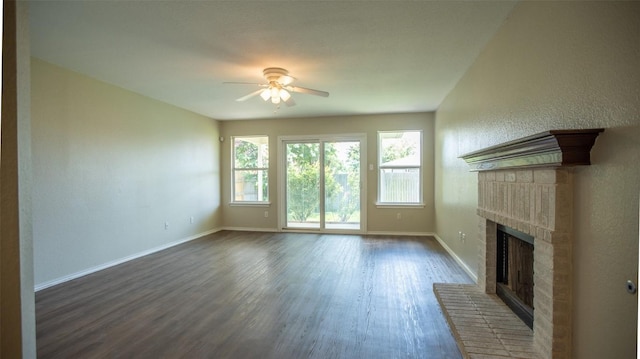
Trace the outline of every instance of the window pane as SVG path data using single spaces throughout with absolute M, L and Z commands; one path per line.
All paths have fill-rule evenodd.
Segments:
M 234 188 L 234 201 L 268 201 L 268 170 L 234 170 L 234 176 L 235 181 Z
M 264 136 L 259 137 L 238 137 L 234 138 L 234 168 L 268 168 L 268 137 Z
M 421 131 L 390 131 L 388 132 L 379 132 L 379 202 L 384 203 L 421 203 L 421 152 Z
M 268 136 L 248 136 L 246 137 L 233 137 L 233 172 L 234 184 L 232 189 L 233 193 L 232 195 L 233 201 L 242 202 L 263 202 L 268 201 Z
M 380 169 L 380 202 L 406 203 L 420 203 L 420 170 L 417 168 L 412 168 L 408 169 Z
M 396 132 L 380 132 L 380 167 L 396 167 L 419 166 L 421 165 L 420 153 L 421 131 L 400 131 Z

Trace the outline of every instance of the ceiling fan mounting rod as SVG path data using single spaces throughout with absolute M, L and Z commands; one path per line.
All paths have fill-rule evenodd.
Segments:
M 279 82 L 274 80 L 275 81 L 270 81 L 269 84 L 268 88 L 276 88 L 281 89 L 284 87 Z

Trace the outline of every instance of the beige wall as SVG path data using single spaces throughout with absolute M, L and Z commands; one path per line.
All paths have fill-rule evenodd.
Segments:
M 297 136 L 339 134 L 343 133 L 354 134 L 360 133 L 366 135 L 367 149 L 367 164 L 374 164 L 374 170 L 367 170 L 367 231 L 372 232 L 429 233 L 434 231 L 434 215 L 433 168 L 434 118 L 432 113 L 310 118 L 298 119 L 276 119 L 241 121 L 221 121 L 221 132 L 225 139 L 222 149 L 222 196 L 225 227 L 236 228 L 255 228 L 271 230 L 278 230 L 277 216 L 279 207 L 277 181 L 278 174 L 277 163 L 277 146 L 278 136 Z M 424 153 L 424 208 L 378 208 L 375 204 L 377 197 L 377 131 L 386 130 L 410 130 L 423 130 Z M 261 207 L 241 207 L 229 206 L 230 196 L 230 167 L 231 151 L 230 136 L 242 135 L 269 135 L 270 157 L 269 182 L 271 206 L 267 208 Z M 269 210 L 269 218 L 264 217 L 264 210 Z M 397 212 L 401 212 L 401 220 L 396 219 Z
M 573 269 L 574 319 L 573 353 L 575 358 L 635 358 L 637 297 L 627 294 L 624 281 L 637 278 L 638 256 L 638 196 L 640 189 L 640 52 L 640 3 L 596 2 L 522 2 L 516 6 L 506 22 L 440 107 L 436 115 L 436 219 L 437 233 L 470 268 L 477 268 L 477 177 L 458 156 L 491 145 L 551 129 L 606 127 L 606 131 L 597 141 L 592 151 L 592 166 L 574 168 L 576 191 L 575 196 Z M 458 240 L 457 231 L 469 233 L 465 242 Z
M 32 58 L 32 93 L 33 223 L 35 278 L 36 287 L 54 283 L 62 279 L 214 230 L 221 226 L 218 122 L 60 68 Z

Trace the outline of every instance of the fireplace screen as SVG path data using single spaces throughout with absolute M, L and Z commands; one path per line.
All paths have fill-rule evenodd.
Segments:
M 499 226 L 498 230 L 497 247 L 497 286 L 496 291 L 498 295 L 531 329 L 533 325 L 533 289 L 534 285 L 533 272 L 533 237 L 526 234 L 507 227 Z

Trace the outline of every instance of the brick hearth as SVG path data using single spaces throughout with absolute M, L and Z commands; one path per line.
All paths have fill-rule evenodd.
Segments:
M 471 359 L 488 359 L 525 358 L 529 359 L 542 358 L 534 350 L 533 331 L 528 327 L 494 294 L 486 294 L 475 285 L 455 284 L 434 284 L 434 292 L 445 313 L 447 319 L 464 357 Z

